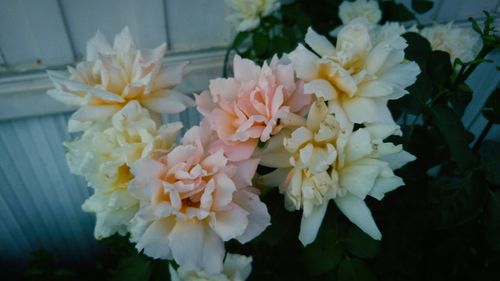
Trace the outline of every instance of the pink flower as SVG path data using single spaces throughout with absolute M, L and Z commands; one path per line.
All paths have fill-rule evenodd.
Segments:
M 234 69 L 234 78 L 220 78 L 210 81 L 209 91 L 205 91 L 196 98 L 197 108 L 209 121 L 213 130 L 215 130 L 219 139 L 211 146 L 214 150 L 222 148 L 230 160 L 237 161 L 250 158 L 259 141 L 265 142 L 274 134 L 278 133 L 286 124 L 295 119 L 294 114 L 302 115 L 306 113 L 311 97 L 303 93 L 303 82 L 295 80 L 295 74 L 291 64 L 284 64 L 275 56 L 269 65 L 265 62 L 261 69 L 252 61 L 235 56 L 233 65 Z
M 131 240 L 137 243 L 137 249 L 154 258 L 175 259 L 177 263 L 187 269 L 200 269 L 212 274 L 221 273 L 223 266 L 224 242 L 235 238 L 243 244 L 260 234 L 269 224 L 270 218 L 265 204 L 260 201 L 257 190 L 250 186 L 258 164 L 258 159 L 250 159 L 236 163 L 229 162 L 221 150 L 211 153 L 206 149 L 215 136 L 205 121 L 200 127 L 195 126 L 186 133 L 181 144 L 159 159 L 144 158 L 136 162 L 131 170 L 135 177 L 129 186 L 130 193 L 140 200 L 140 209 L 132 221 L 131 232 Z

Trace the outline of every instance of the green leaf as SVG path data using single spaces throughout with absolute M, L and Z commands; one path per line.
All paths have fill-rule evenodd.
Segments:
M 232 48 L 238 48 L 241 44 L 242 43 L 249 37 L 250 33 L 251 32 L 244 31 L 246 32 L 239 32 L 236 36 L 233 41 Z
M 427 67 L 427 71 L 433 81 L 435 86 L 440 89 L 445 87 L 446 84 L 449 80 L 453 72 L 453 68 L 452 67 L 449 53 L 440 50 L 436 50 L 431 52 L 429 59 L 430 65 L 429 63 Z
M 488 140 L 483 142 L 479 151 L 480 156 L 481 160 L 481 169 L 487 181 L 491 183 L 496 185 L 500 185 L 500 143 L 492 140 Z
M 356 227 L 353 227 L 346 237 L 342 241 L 345 245 L 346 249 L 352 254 L 358 257 L 363 258 L 370 259 L 368 258 L 373 258 L 378 254 L 379 250 L 379 242 L 373 239 L 368 235 Z
M 432 9 L 433 5 L 433 2 L 431 1 L 419 0 L 412 0 L 411 6 L 414 11 L 420 14 L 424 13 Z
M 376 280 L 376 277 L 372 271 L 364 261 L 354 258 L 347 258 L 342 261 L 339 267 L 338 272 L 338 281 L 369 281 Z
M 390 101 L 391 104 L 393 104 L 398 108 L 406 112 L 416 115 L 423 111 L 427 101 L 431 95 L 433 90 L 433 85 L 432 81 L 426 73 L 422 72 L 417 78 L 414 84 L 407 89 L 409 93 L 398 100 Z
M 489 245 L 492 249 L 496 251 L 500 251 L 500 190 L 495 191 L 497 192 L 491 193 L 489 198 L 486 210 L 485 230 L 487 241 Z
M 421 70 L 426 70 L 427 63 L 432 51 L 429 41 L 420 35 L 413 32 L 403 34 L 403 37 L 407 40 L 408 45 L 405 50 L 405 58 L 409 60 L 414 61 L 419 64 Z
M 268 45 L 268 38 L 265 33 L 259 32 L 253 35 L 253 47 L 257 55 L 262 55 L 266 52 Z
M 443 104 L 439 104 L 430 109 L 433 121 L 433 122 L 440 132 L 448 146 L 452 158 L 457 164 L 460 171 L 464 171 L 472 165 L 473 158 L 471 150 L 468 144 L 466 131 L 460 119 L 452 109 Z
M 121 259 L 116 270 L 113 272 L 112 280 L 121 281 L 125 280 L 136 281 L 140 281 L 142 280 L 146 281 L 150 278 L 152 270 L 150 261 L 146 257 L 142 255 L 137 254 L 137 255 L 132 256 Z
M 485 118 L 494 123 L 499 124 L 500 122 L 500 88 L 497 88 L 496 90 L 492 92 L 481 111 Z
M 389 21 L 397 21 L 402 22 L 411 20 L 415 19 L 415 15 L 402 4 L 389 1 L 382 1 L 380 4 L 383 16 L 382 22 Z
M 473 92 L 472 91 L 468 85 L 464 83 L 458 85 L 458 87 L 453 94 L 450 99 L 450 102 L 455 113 L 460 117 L 462 117 L 465 111 L 465 110 L 472 99 L 473 95 L 472 97 Z
M 486 186 L 484 180 L 478 177 L 474 177 L 469 173 L 461 177 L 449 176 L 444 176 L 438 177 L 435 181 L 431 183 L 429 196 L 431 201 L 437 209 L 434 218 L 437 224 L 442 228 L 449 228 L 461 225 L 479 216 L 482 210 L 486 193 Z
M 479 34 L 481 35 L 482 33 L 482 31 L 477 22 L 474 18 L 470 17 L 468 19 L 471 23 L 473 30 L 474 30 Z
M 308 272 L 315 276 L 325 273 L 335 268 L 340 261 L 344 250 L 338 242 L 338 236 L 337 231 L 333 228 L 326 228 L 323 226 L 316 239 L 313 243 L 305 248 L 305 261 Z

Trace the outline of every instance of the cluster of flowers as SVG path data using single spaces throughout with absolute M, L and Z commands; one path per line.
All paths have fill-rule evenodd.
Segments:
M 420 71 L 416 63 L 405 60 L 404 53 L 407 43 L 401 35 L 407 30 L 394 23 L 377 26 L 381 14 L 356 8 L 361 5 L 378 8 L 375 2 L 360 1 L 342 4 L 340 11 L 344 25 L 337 31 L 336 47 L 326 38 L 309 29 L 305 41 L 309 47 L 300 45 L 291 53 L 259 66 L 253 62 L 236 56 L 233 62 L 234 77 L 211 79 L 208 90 L 192 98 L 175 90 L 185 74 L 186 63 L 167 68 L 162 62 L 166 49 L 165 44 L 151 50 L 137 50 L 127 28 L 117 35 L 112 46 L 99 32 L 88 42 L 86 60 L 69 69 L 70 77 L 56 72 L 48 72 L 56 88 L 47 93 L 61 102 L 80 107 L 71 117 L 67 128 L 72 132 L 83 132 L 80 138 L 66 143 L 68 163 L 72 173 L 83 176 L 94 191 L 93 195 L 84 202 L 83 209 L 96 215 L 95 238 L 100 239 L 116 234 L 129 235 L 138 250 L 153 258 L 174 259 L 180 268 L 171 270 L 172 280 L 245 280 L 251 272 L 251 257 L 225 253 L 224 242 L 233 239 L 245 244 L 260 234 L 271 222 L 266 206 L 260 199 L 259 188 L 277 187 L 285 197 L 285 207 L 289 210 L 303 210 L 299 239 L 305 246 L 315 240 L 330 200 L 334 201 L 338 208 L 346 217 L 374 239 L 381 239 L 381 234 L 364 200 L 368 196 L 381 200 L 385 194 L 405 184 L 393 171 L 416 158 L 397 145 L 384 140 L 390 136 L 402 134 L 388 110 L 387 102 L 407 94 L 406 88 L 414 83 Z M 161 114 L 177 113 L 195 105 L 204 118 L 199 125 L 191 128 L 176 142 L 182 123 L 161 124 Z M 280 7 L 273 1 L 262 1 L 252 8 L 254 21 Z M 256 175 L 257 165 L 275 168 L 270 174 Z M 258 24 L 247 20 L 242 15 L 232 17 L 248 27 Z M 232 7 L 247 7 L 233 0 Z
M 469 62 L 473 60 L 481 48 L 481 41 L 479 35 L 470 28 L 453 27 L 453 22 L 446 24 L 438 24 L 436 23 L 431 26 L 419 29 L 415 26 L 406 28 L 398 23 L 392 22 L 387 23 L 383 32 L 403 34 L 407 32 L 415 32 L 426 38 L 430 42 L 432 49 L 448 52 L 453 63 L 458 57 L 462 62 Z M 268 16 L 278 11 L 281 3 L 277 0 L 264 0 L 260 1 L 246 0 L 226 0 L 227 5 L 232 8 L 235 12 L 227 18 L 235 27 L 236 31 L 248 31 L 256 28 L 259 24 L 262 17 Z M 377 0 L 357 0 L 353 1 L 343 1 L 339 7 L 339 18 L 344 26 L 352 21 L 362 21 L 371 31 L 381 28 L 379 24 L 382 18 L 382 13 Z M 339 31 L 343 26 L 340 26 L 330 32 L 330 35 L 336 37 Z

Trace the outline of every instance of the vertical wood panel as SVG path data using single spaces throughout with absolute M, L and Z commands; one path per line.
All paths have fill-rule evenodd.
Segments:
M 0 3 L 0 47 L 3 53 L 5 61 L 8 65 L 29 64 L 35 64 L 38 60 L 44 65 L 50 66 L 66 64 L 73 62 L 73 55 L 70 43 L 64 27 L 64 22 L 58 5 L 57 0 L 2 0 Z
M 469 17 L 480 18 L 484 17 L 483 11 L 489 11 L 491 12 L 495 11 L 500 2 L 499 0 L 483 0 L 479 1 L 461 0 L 443 0 L 443 4 L 442 4 L 436 17 L 436 21 L 452 21 L 467 20 Z
M 228 45 L 231 35 L 231 29 L 230 24 L 225 21 L 225 17 L 228 16 L 229 8 L 225 5 L 224 0 L 165 0 L 166 17 L 170 44 L 171 48 L 178 51 L 202 49 L 213 47 L 224 47 Z
M 91 258 L 91 254 L 98 248 L 93 236 L 94 218 L 81 210 L 81 204 L 89 195 L 88 188 L 83 182 L 71 175 L 66 164 L 62 142 L 70 137 L 66 132 L 66 115 L 55 115 L 43 117 L 0 122 L 0 248 L 5 250 L 0 255 L 11 262 L 15 260 L 6 254 L 26 262 L 30 253 L 41 248 L 54 252 L 65 261 L 79 261 Z
M 62 10 L 64 12 L 68 29 L 78 56 L 83 56 L 85 52 L 87 40 L 94 36 L 98 29 L 102 31 L 112 43 L 113 36 L 119 32 L 126 26 L 128 26 L 136 43 L 139 48 L 152 48 L 166 41 L 166 34 L 164 16 L 164 12 L 162 0 L 146 0 L 142 1 L 136 0 L 87 0 L 83 1 L 67 0 L 60 0 Z

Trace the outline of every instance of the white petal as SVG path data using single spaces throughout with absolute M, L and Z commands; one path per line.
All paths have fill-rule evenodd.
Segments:
M 193 99 L 177 91 L 173 90 L 162 90 L 154 93 L 147 97 L 141 100 L 142 104 L 149 109 L 155 112 L 162 113 L 171 113 L 169 114 L 178 113 L 184 111 L 187 107 L 194 106 L 194 102 Z
M 378 176 L 380 172 L 380 168 L 378 166 L 360 165 L 355 165 L 344 167 L 339 173 L 339 179 L 341 188 L 346 188 L 348 191 L 362 200 L 363 200 L 369 192 L 373 187 Z
M 216 235 L 216 233 L 211 230 L 207 227 L 205 227 L 205 238 L 203 250 L 202 269 L 209 274 L 217 274 L 221 272 L 223 267 L 223 260 L 225 252 L 224 244 L 221 238 Z
M 312 80 L 318 77 L 318 72 L 316 63 L 318 58 L 315 54 L 306 49 L 303 45 L 299 44 L 297 48 L 288 55 L 288 56 L 292 62 L 298 78 L 308 81 Z
M 203 260 L 205 237 L 205 230 L 204 223 L 196 220 L 188 219 L 184 221 L 177 221 L 170 234 L 168 237 L 170 247 L 172 251 L 172 254 L 176 262 L 187 269 L 195 269 L 200 267 Z
M 355 161 L 367 156 L 372 153 L 373 149 L 371 141 L 371 137 L 368 131 L 364 129 L 359 129 L 353 133 L 350 137 L 349 141 L 347 144 L 345 151 L 345 159 L 350 162 Z
M 215 217 L 210 223 L 210 225 L 212 228 L 223 241 L 227 241 L 231 239 L 235 238 L 243 234 L 248 225 L 248 217 L 247 219 L 248 212 L 236 205 L 233 205 L 231 209 L 216 212 Z
M 317 53 L 323 57 L 332 55 L 334 53 L 335 49 L 335 48 L 331 42 L 325 37 L 320 35 L 314 31 L 311 27 L 309 27 L 305 36 L 305 42 Z
M 246 243 L 256 237 L 266 229 L 270 224 L 270 216 L 267 209 L 266 205 L 261 201 L 258 195 L 252 192 L 243 189 L 236 192 L 233 199 L 235 203 L 248 212 L 248 224 L 246 229 L 244 233 L 236 239 L 241 243 Z
M 369 195 L 377 199 L 378 200 L 382 200 L 385 195 L 385 193 L 392 191 L 399 187 L 404 185 L 404 181 L 399 177 L 395 176 L 391 177 L 382 177 L 377 179 L 374 186 L 370 192 L 369 191 Z
M 336 98 L 337 97 L 337 93 L 335 89 L 333 87 L 328 81 L 321 79 L 316 79 L 304 84 L 304 93 L 307 94 L 314 94 L 318 98 L 322 98 L 326 101 L 328 101 Z
M 280 168 L 284 168 L 291 167 L 289 161 L 290 156 L 289 152 L 284 149 L 283 142 L 284 137 L 281 133 L 272 137 L 266 144 L 264 148 L 257 150 L 257 156 L 260 160 L 260 164 L 269 167 Z
M 305 246 L 313 242 L 315 239 L 321 226 L 328 204 L 328 200 L 322 204 L 318 206 L 314 206 L 309 216 L 305 217 L 303 213 L 300 227 L 299 239 L 302 243 Z
M 256 180 L 257 184 L 256 186 L 266 188 L 274 188 L 279 186 L 286 178 L 290 172 L 291 168 L 279 168 L 267 174 L 261 176 L 257 176 Z
M 102 106 L 92 105 L 82 107 L 71 116 L 70 118 L 81 122 L 102 120 L 106 119 L 112 115 L 121 108 L 117 105 L 104 105 Z
M 234 56 L 233 64 L 234 76 L 237 80 L 242 81 L 248 81 L 257 80 L 259 76 L 260 71 L 260 67 L 258 66 L 252 61 L 248 59 L 243 59 L 238 55 Z
M 168 237 L 173 228 L 175 223 L 175 219 L 171 218 L 166 218 L 154 222 L 148 227 L 144 233 L 139 239 L 136 247 L 139 251 L 144 250 L 144 254 L 154 258 L 161 259 L 167 259 L 171 258 L 171 243 Z
M 155 79 L 154 83 L 156 88 L 159 89 L 170 88 L 180 84 L 183 78 L 186 73 L 186 67 L 189 62 L 183 62 L 172 66 L 168 66 L 162 65 L 161 69 Z
M 86 55 L 86 60 L 89 61 L 94 61 L 98 59 L 99 58 L 99 54 L 111 54 L 112 52 L 112 48 L 111 46 L 103 34 L 99 31 L 98 30 L 96 34 L 93 38 L 87 42 Z
M 403 150 L 395 154 L 385 155 L 380 158 L 380 160 L 385 161 L 387 162 L 392 170 L 395 170 L 400 168 L 409 162 L 413 161 L 417 158 L 416 157 L 409 153 Z
M 348 219 L 371 237 L 376 240 L 381 240 L 382 235 L 375 222 L 369 209 L 364 201 L 353 195 L 347 194 L 348 195 L 338 197 L 334 199 L 337 205 L 340 210 Z

